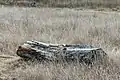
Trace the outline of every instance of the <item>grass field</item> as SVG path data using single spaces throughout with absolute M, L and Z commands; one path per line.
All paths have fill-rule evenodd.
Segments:
M 79 7 L 90 8 L 94 9 L 93 8 L 97 9 L 95 8 L 106 8 L 104 7 L 109 8 L 118 8 L 120 5 L 120 1 L 118 0 L 0 0 L 0 4 L 5 5 L 9 5 L 9 6 L 13 5 L 26 6 L 33 6 L 48 7 L 59 7 L 64 8 L 65 7 L 74 8 Z
M 120 78 L 120 61 L 119 63 L 120 57 L 120 53 L 119 55 L 120 49 L 120 21 L 120 13 L 118 12 L 114 12 L 86 10 L 80 10 L 79 8 L 75 8 L 71 9 L 66 8 L 60 9 L 62 8 L 26 8 L 20 7 L 22 8 L 16 7 L 1 7 L 0 10 L 0 63 L 0 80 L 119 80 Z M 81 44 L 89 44 L 93 45 L 97 47 L 101 47 L 116 64 L 112 63 L 111 63 L 107 66 L 100 66 L 102 67 L 95 66 L 91 68 L 92 67 L 80 66 L 78 63 L 75 67 L 73 64 L 64 66 L 65 65 L 59 64 L 33 64 L 29 65 L 26 63 L 20 60 L 20 59 L 15 53 L 19 45 L 23 43 L 23 42 L 29 40 L 35 40 L 42 41 L 48 43 L 59 43 L 76 44 L 80 43 Z

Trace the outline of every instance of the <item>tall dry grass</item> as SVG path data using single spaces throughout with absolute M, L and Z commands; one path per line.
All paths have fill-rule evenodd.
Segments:
M 63 64 L 32 64 L 28 65 L 25 63 L 20 61 L 20 63 L 15 61 L 11 63 L 7 63 L 8 61 L 13 59 L 8 59 L 7 61 L 3 59 L 0 59 L 1 68 L 0 73 L 1 79 L 16 80 L 69 80 L 119 80 L 120 76 L 119 77 L 120 71 L 119 66 L 120 54 L 119 56 L 120 48 L 119 44 L 120 42 L 120 34 L 119 36 L 120 30 L 120 22 L 119 24 L 120 18 L 120 13 L 116 12 L 101 12 L 89 10 L 83 10 L 83 11 L 76 9 L 70 9 L 66 8 L 62 9 L 58 8 L 51 9 L 53 8 L 25 8 L 11 7 L 13 8 L 7 7 L 2 7 L 4 8 L 0 8 L 0 54 L 3 55 L 10 55 L 16 57 L 18 56 L 15 53 L 18 46 L 19 45 L 28 40 L 35 40 L 42 41 L 48 43 L 58 43 L 63 44 L 61 43 L 74 44 L 89 44 L 93 45 L 97 47 L 101 47 L 107 53 L 111 59 L 113 59 L 115 63 L 117 63 L 118 67 L 113 63 L 112 63 L 105 67 L 106 66 L 96 66 L 90 67 L 82 66 L 78 64 L 76 65 L 72 65 L 74 64 L 64 66 Z
M 0 0 L 0 4 L 5 5 L 11 5 L 26 6 L 30 6 L 28 7 L 32 6 L 36 7 L 34 6 L 47 7 L 67 7 L 71 8 L 75 7 L 73 8 L 77 7 L 92 8 L 97 8 L 101 7 L 114 8 L 120 6 L 120 1 L 118 0 Z

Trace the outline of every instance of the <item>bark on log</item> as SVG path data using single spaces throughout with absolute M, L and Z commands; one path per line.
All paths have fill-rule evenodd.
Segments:
M 36 41 L 28 41 L 23 44 L 24 45 L 19 46 L 18 50 L 17 51 L 17 55 L 21 57 L 27 59 L 25 58 L 30 59 L 36 59 L 41 61 L 42 60 L 56 61 L 60 60 L 71 61 L 76 61 L 76 60 L 80 62 L 91 63 L 95 62 L 96 61 L 103 62 L 105 58 L 106 59 L 107 58 L 107 54 L 100 48 L 96 48 L 90 45 L 76 44 L 69 45 L 65 44 L 48 44 Z

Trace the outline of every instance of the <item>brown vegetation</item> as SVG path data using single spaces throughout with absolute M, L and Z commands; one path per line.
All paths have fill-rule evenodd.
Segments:
M 98 7 L 102 8 L 100 7 L 104 8 L 106 7 L 109 8 L 118 8 L 119 5 L 120 7 L 119 3 L 120 5 L 120 1 L 118 0 L 0 0 L 0 4 L 5 5 L 10 5 L 23 6 L 36 7 L 34 6 L 47 7 L 66 7 L 73 8 L 77 7 L 92 8 L 100 8 Z
M 119 24 L 120 18 L 120 14 L 116 12 L 102 12 L 87 10 L 89 11 L 83 10 L 83 11 L 76 9 L 70 9 L 64 8 L 66 9 L 54 8 L 55 9 L 47 8 L 22 8 L 14 7 L 12 8 L 8 7 L 7 7 L 0 8 L 0 54 L 3 55 L 7 55 L 12 57 L 8 57 L 6 56 L 0 57 L 0 78 L 4 80 L 119 80 L 120 78 L 120 61 L 119 63 L 120 57 L 119 53 L 120 51 L 120 45 L 119 47 L 120 39 L 120 27 L 119 29 L 120 23 Z M 103 48 L 110 58 L 114 60 L 115 63 L 109 63 L 105 66 L 98 66 L 88 67 L 84 65 L 78 64 L 75 65 L 71 63 L 72 64 L 66 65 L 68 64 L 53 64 L 55 63 L 43 64 L 31 63 L 29 62 L 27 63 L 23 61 L 18 57 L 17 56 L 15 52 L 19 45 L 28 40 L 34 40 L 53 43 L 61 43 L 59 44 L 66 43 L 70 44 L 73 43 L 90 44 L 99 47 Z

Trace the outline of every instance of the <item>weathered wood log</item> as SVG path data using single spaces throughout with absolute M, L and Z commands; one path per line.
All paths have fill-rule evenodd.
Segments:
M 74 44 L 70 45 L 64 44 L 48 44 L 36 41 L 28 41 L 23 44 L 24 45 L 19 46 L 19 47 L 17 51 L 17 55 L 21 57 L 27 59 L 25 58 L 30 59 L 45 60 L 54 61 L 55 59 L 55 61 L 59 60 L 72 61 L 76 61 L 76 60 L 80 62 L 91 63 L 96 61 L 100 61 L 100 62 L 107 58 L 107 54 L 100 48 L 94 48 L 94 47 L 90 45 Z

